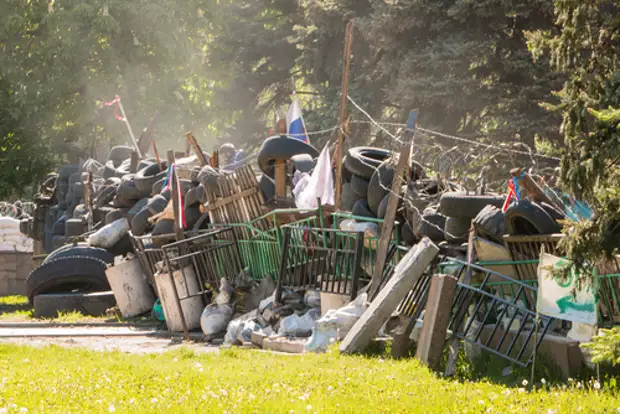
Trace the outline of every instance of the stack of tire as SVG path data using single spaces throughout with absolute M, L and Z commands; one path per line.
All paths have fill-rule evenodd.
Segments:
M 286 160 L 289 166 L 288 185 L 292 184 L 292 179 L 296 170 L 302 173 L 311 173 L 315 164 L 315 160 L 319 155 L 319 151 L 311 145 L 303 141 L 284 135 L 280 136 L 274 136 L 265 140 L 259 150 L 257 158 L 258 165 L 262 173 L 258 178 L 259 185 L 264 199 L 267 203 L 275 197 L 275 164 L 276 160 Z
M 555 207 L 544 202 L 535 202 L 528 200 L 520 200 L 510 204 L 505 213 L 497 206 L 487 206 L 481 210 L 474 220 L 474 227 L 478 236 L 503 245 L 503 235 L 541 235 L 552 234 L 560 232 L 561 228 L 558 221 L 565 219 L 565 215 Z
M 456 245 L 468 242 L 468 237 L 472 222 L 482 211 L 487 211 L 491 208 L 496 209 L 500 208 L 504 204 L 505 197 L 492 195 L 474 195 L 463 192 L 447 192 L 440 197 L 439 212 L 443 218 L 443 231 L 445 240 L 450 244 Z

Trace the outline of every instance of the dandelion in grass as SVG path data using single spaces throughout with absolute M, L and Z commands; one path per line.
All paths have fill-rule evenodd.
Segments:
M 112 403 L 109 407 L 108 411 L 111 413 L 113 413 L 117 410 L 115 410 L 115 407 Z
M 310 409 L 311 411 L 313 407 L 311 405 L 307 405 L 306 408 L 306 410 L 310 411 Z
M 484 400 L 479 400 L 478 403 L 480 405 L 484 405 L 485 404 Z
M 153 398 L 149 401 L 151 401 L 151 403 L 157 403 L 158 401 L 158 399 L 157 398 Z
M 602 387 L 601 386 L 599 381 L 595 381 L 593 385 L 594 389 L 598 390 Z
M 20 409 L 20 413 L 28 413 L 28 409 L 25 407 L 21 407 Z
M 525 389 L 523 388 L 519 388 L 518 391 L 518 393 L 525 393 Z
M 522 382 L 523 387 L 527 386 L 528 384 L 528 382 L 525 378 Z
M 546 381 L 543 377 L 541 380 L 541 383 L 544 385 L 546 385 Z

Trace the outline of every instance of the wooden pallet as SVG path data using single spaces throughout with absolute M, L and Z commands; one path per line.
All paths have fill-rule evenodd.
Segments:
M 258 182 L 250 166 L 245 166 L 235 171 L 233 174 L 222 177 L 218 180 L 219 196 L 211 189 L 207 189 L 206 194 L 208 203 L 205 209 L 209 214 L 210 220 L 212 224 L 221 224 L 248 223 L 262 216 L 264 213 L 263 207 L 264 201 Z M 265 219 L 252 224 L 260 230 L 265 230 L 269 228 L 269 224 Z M 246 229 L 241 229 L 237 234 L 245 237 L 249 235 Z

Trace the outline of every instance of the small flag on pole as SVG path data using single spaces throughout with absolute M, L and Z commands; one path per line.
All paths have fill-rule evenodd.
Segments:
M 295 93 L 293 93 L 293 98 L 288 110 L 286 118 L 287 128 L 287 132 L 290 137 L 301 140 L 307 143 L 309 143 L 308 137 L 306 133 L 301 108 L 299 102 Z
M 126 119 L 118 113 L 118 112 L 120 108 L 120 96 L 116 95 L 114 100 L 110 101 L 104 101 L 104 105 L 108 107 L 116 104 L 115 111 L 115 117 L 120 121 L 126 121 Z

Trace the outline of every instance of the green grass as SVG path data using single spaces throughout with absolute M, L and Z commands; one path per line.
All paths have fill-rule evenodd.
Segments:
M 66 323 L 108 323 L 112 322 L 117 323 L 158 325 L 158 323 L 149 317 L 140 317 L 125 319 L 118 317 L 103 316 L 97 317 L 86 315 L 76 311 L 68 312 L 59 312 L 57 317 L 53 318 L 35 318 L 33 315 L 33 310 L 26 296 L 5 296 L 0 298 L 0 322 L 43 322 Z
M 65 349 L 57 347 L 37 348 L 0 344 L 0 409 L 9 408 L 9 412 L 20 412 L 20 408 L 27 408 L 29 412 L 117 412 L 121 413 L 220 412 L 238 413 L 251 412 L 287 413 L 341 412 L 454 413 L 571 413 L 580 411 L 591 413 L 615 413 L 620 407 L 620 401 L 615 381 L 608 381 L 597 391 L 589 385 L 574 382 L 559 386 L 527 389 L 496 384 L 483 380 L 479 382 L 440 378 L 411 359 L 397 361 L 375 357 L 341 356 L 335 351 L 320 355 L 290 356 L 238 349 L 227 350 L 213 354 L 199 354 L 183 349 L 158 355 L 134 355 Z

